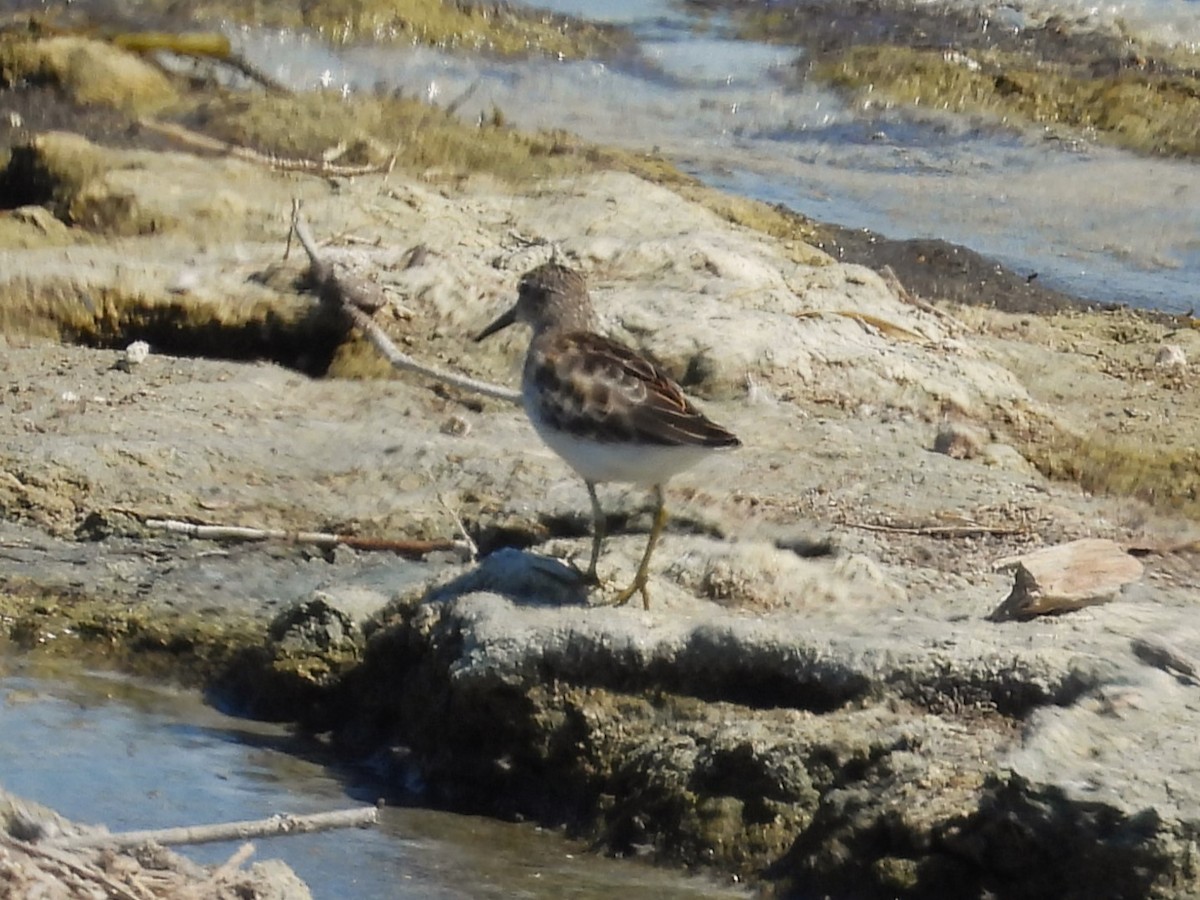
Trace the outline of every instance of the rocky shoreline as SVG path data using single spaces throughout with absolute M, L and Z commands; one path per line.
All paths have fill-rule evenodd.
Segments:
M 14 138 L 5 185 L 36 175 L 40 192 L 6 214 L 0 318 L 7 391 L 0 400 L 0 617 L 8 651 L 94 656 L 138 672 L 199 685 L 230 708 L 324 732 L 346 754 L 375 761 L 395 795 L 566 826 L 615 854 L 648 854 L 749 879 L 783 896 L 1191 897 L 1198 891 L 1194 860 L 1200 793 L 1190 754 L 1197 722 L 1196 497 L 1195 321 L 1070 308 L 1044 315 L 956 305 L 829 256 L 804 240 L 812 224 L 704 192 L 684 177 L 557 138 L 532 177 L 411 160 L 392 171 L 335 175 L 280 170 L 260 161 L 47 132 Z M 283 254 L 292 202 L 297 198 L 330 260 L 370 279 L 388 300 L 374 319 L 412 357 L 497 383 L 514 383 L 521 335 L 476 347 L 468 338 L 509 302 L 518 275 L 556 252 L 586 272 L 607 331 L 657 356 L 746 447 L 671 483 L 672 526 L 655 558 L 652 610 L 594 608 L 555 567 L 588 551 L 584 486 L 534 438 L 518 409 L 419 377 L 398 375 L 305 288 L 305 260 Z M 1059 616 L 991 621 L 1015 580 L 997 561 L 1084 538 L 1110 538 L 1121 556 L 1137 554 L 1145 573 Z M 471 538 L 478 556 L 438 550 L 420 558 L 295 542 L 206 542 L 154 529 L 158 519 L 418 540 Z M 643 495 L 611 488 L 607 566 L 618 581 L 633 571 L 648 525 Z M 498 139 L 542 161 L 539 141 L 496 128 Z M 121 349 L 148 340 L 149 357 L 132 365 Z

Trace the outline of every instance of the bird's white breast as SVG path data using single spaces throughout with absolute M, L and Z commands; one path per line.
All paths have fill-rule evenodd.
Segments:
M 694 465 L 713 452 L 713 448 L 690 446 L 670 446 L 621 442 L 603 442 L 585 439 L 554 428 L 538 418 L 535 411 L 527 406 L 527 411 L 535 429 L 545 444 L 563 459 L 586 481 L 630 483 L 648 487 L 663 484 L 672 476 Z

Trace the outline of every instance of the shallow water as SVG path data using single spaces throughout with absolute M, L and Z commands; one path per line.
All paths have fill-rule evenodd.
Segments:
M 0 658 L 0 784 L 17 795 L 48 805 L 70 818 L 123 830 L 262 818 L 278 813 L 309 813 L 364 805 L 373 796 L 370 783 L 352 772 L 329 767 L 320 747 L 279 727 L 223 716 L 189 693 L 157 688 L 114 675 L 89 673 L 73 677 L 28 673 L 19 659 Z M 619 893 L 675 900 L 746 896 L 740 891 L 633 862 L 603 859 L 555 833 L 533 827 L 413 808 L 384 808 L 378 827 L 256 840 L 256 859 L 281 858 L 294 868 L 317 898 L 580 898 L 607 898 Z M 182 853 L 204 864 L 225 861 L 239 845 L 228 843 L 176 848 Z
M 1194 163 L 1147 159 L 1047 133 L 1016 133 L 996 125 L 955 119 L 931 110 L 920 113 L 858 108 L 820 86 L 793 83 L 792 66 L 803 50 L 723 37 L 719 16 L 700 34 L 693 20 L 662 2 L 598 4 L 572 0 L 551 0 L 535 5 L 627 25 L 639 40 L 639 57 L 609 62 L 499 61 L 454 56 L 419 47 L 357 47 L 333 51 L 299 35 L 242 31 L 238 39 L 247 56 L 291 86 L 356 91 L 395 87 L 445 105 L 474 89 L 458 109 L 472 121 L 497 107 L 516 126 L 566 128 L 594 141 L 665 153 L 683 168 L 717 186 L 787 206 L 823 222 L 873 230 L 892 238 L 937 238 L 967 245 L 1027 275 L 1037 272 L 1045 284 L 1086 298 L 1182 312 L 1200 300 L 1200 167 Z M 1142 0 L 1139 10 L 1165 9 L 1169 0 Z M 1192 0 L 1171 7 L 1200 11 Z

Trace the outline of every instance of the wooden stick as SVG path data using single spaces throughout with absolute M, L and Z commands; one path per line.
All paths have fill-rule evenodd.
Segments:
M 107 834 L 88 834 L 41 842 L 39 846 L 52 849 L 74 849 L 94 847 L 132 847 L 152 842 L 162 845 L 184 845 L 241 840 L 253 837 L 283 836 L 342 828 L 367 827 L 377 823 L 378 811 L 374 806 L 303 815 L 281 814 L 264 819 L 239 821 L 206 825 L 130 831 Z
M 886 265 L 878 271 L 881 278 L 899 300 L 914 306 L 918 309 L 940 319 L 954 331 L 961 334 L 969 330 L 966 325 L 947 312 L 936 307 L 911 293 L 902 283 L 897 275 L 890 265 Z
M 478 547 L 476 543 L 471 537 L 464 524 L 455 509 L 452 508 L 440 492 L 437 496 L 440 504 L 452 519 L 462 539 L 466 544 L 469 550 L 470 556 L 470 560 L 477 560 L 479 557 Z
M 418 540 L 375 538 L 320 532 L 288 531 L 280 529 L 261 529 L 251 527 L 197 524 L 178 520 L 149 518 L 142 521 L 147 528 L 204 540 L 252 541 L 279 540 L 295 543 L 329 546 L 345 545 L 357 549 L 377 551 L 388 551 L 407 556 L 422 556 L 432 552 L 448 550 L 471 551 L 471 547 L 464 541 L 446 539 Z
M 988 526 L 984 525 L 940 526 L 914 526 L 894 525 L 854 522 L 845 522 L 846 526 L 870 531 L 941 537 L 968 537 L 988 535 L 1004 536 L 1030 533 L 1028 528 L 1016 526 Z
M 138 121 L 138 126 L 198 149 L 209 151 L 268 166 L 276 170 L 308 172 L 316 174 L 349 177 L 390 171 L 395 162 L 394 157 L 380 164 L 354 165 L 339 165 L 320 160 L 280 157 L 216 139 L 174 123 L 166 123 L 144 117 Z
M 901 339 L 917 342 L 928 343 L 930 338 L 916 332 L 898 325 L 878 316 L 852 310 L 823 310 L 808 310 L 792 313 L 793 317 L 799 319 L 819 318 L 825 316 L 836 316 L 849 319 L 864 327 L 873 328 L 886 336 Z
M 362 302 L 363 288 L 344 276 L 340 276 L 329 263 L 322 258 L 311 233 L 301 214 L 299 201 L 293 201 L 292 229 L 309 257 L 314 277 L 318 284 L 322 301 L 337 305 L 395 369 L 414 373 L 434 379 L 460 389 L 516 404 L 521 402 L 520 392 L 422 364 L 398 350 L 381 328 L 375 324 L 368 313 L 373 311 L 373 307 Z
M 256 852 L 253 844 L 247 842 L 242 844 L 234 854 L 212 872 L 207 880 L 207 884 L 214 884 L 239 869 L 243 863 L 249 859 Z

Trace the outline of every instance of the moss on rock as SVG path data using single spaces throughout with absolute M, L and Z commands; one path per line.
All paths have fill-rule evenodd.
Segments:
M 263 624 L 250 617 L 205 615 L 201 612 L 171 613 L 143 608 L 123 597 L 91 595 L 80 591 L 56 590 L 24 581 L 7 579 L 0 590 L 0 635 L 26 650 L 50 657 L 103 660 L 138 675 L 164 677 L 185 685 L 204 686 L 223 676 L 240 653 L 262 644 Z
M 1176 510 L 1194 519 L 1200 519 L 1200 448 L 1146 440 L 1135 436 L 1121 437 L 1102 434 L 1077 435 L 1061 433 L 1048 438 L 1028 441 L 1022 448 L 1023 455 L 1047 476 L 1075 482 L 1089 492 L 1136 497 L 1157 508 Z
M 972 55 L 969 60 L 961 53 L 886 45 L 855 46 L 821 58 L 814 67 L 814 76 L 861 93 L 860 97 L 970 114 L 987 114 L 1007 121 L 1090 130 L 1109 143 L 1145 153 L 1173 156 L 1200 155 L 1200 79 L 1189 73 L 1163 73 L 1136 67 L 1122 69 L 1100 77 L 1077 67 L 1049 64 L 1013 53 L 991 50 Z
M 429 46 L 443 49 L 481 52 L 501 56 L 547 55 L 575 59 L 610 53 L 627 42 L 620 29 L 579 19 L 497 2 L 463 2 L 459 0 L 297 0 L 241 2 L 234 0 L 213 0 L 196 12 L 207 20 L 218 18 L 256 26 L 315 30 L 328 40 L 339 43 L 385 42 Z M 166 11 L 179 11 L 167 0 L 154 4 Z
M 73 36 L 61 36 L 42 39 L 16 38 L 10 36 L 0 39 L 0 82 L 9 85 L 22 82 L 49 84 L 60 90 L 74 102 L 82 106 L 97 105 L 119 110 L 135 117 L 155 114 L 177 102 L 180 96 L 168 76 L 136 55 L 103 41 Z

